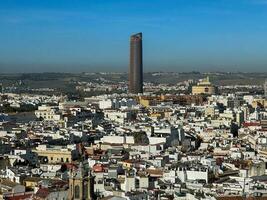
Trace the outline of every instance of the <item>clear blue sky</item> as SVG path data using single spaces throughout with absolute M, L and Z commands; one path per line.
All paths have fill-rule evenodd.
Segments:
M 89 71 L 128 71 L 129 43 L 129 37 L 132 33 L 143 32 L 144 58 L 144 67 L 145 71 L 226 71 L 267 71 L 267 0 L 0 0 L 0 72 L 31 72 L 54 71 L 74 72 Z

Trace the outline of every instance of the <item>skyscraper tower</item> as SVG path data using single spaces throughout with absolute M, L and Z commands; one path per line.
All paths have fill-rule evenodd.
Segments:
M 264 85 L 264 91 L 265 99 L 267 99 L 267 80 L 266 78 Z
M 129 79 L 129 93 L 137 94 L 139 93 L 143 93 L 143 70 L 142 51 L 142 33 L 138 33 L 133 35 L 130 37 L 130 60 Z
M 3 94 L 3 86 L 1 82 L 0 85 L 0 94 Z

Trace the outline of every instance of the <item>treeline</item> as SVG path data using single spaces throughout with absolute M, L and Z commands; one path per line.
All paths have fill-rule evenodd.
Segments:
M 65 73 L 24 73 L 23 75 L 22 73 L 20 79 L 23 80 L 42 81 L 48 81 L 62 79 L 66 77 L 70 77 L 72 75 Z
M 25 104 L 20 105 L 20 107 L 12 107 L 8 104 L 6 104 L 0 107 L 0 112 L 3 113 L 9 113 L 24 112 L 31 112 L 37 110 L 38 106 L 39 105 Z

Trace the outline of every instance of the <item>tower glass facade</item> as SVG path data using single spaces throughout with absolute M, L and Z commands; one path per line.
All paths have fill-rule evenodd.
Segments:
M 137 94 L 139 93 L 143 93 L 143 69 L 142 50 L 142 33 L 138 33 L 133 35 L 130 37 L 130 60 L 129 79 L 129 93 Z

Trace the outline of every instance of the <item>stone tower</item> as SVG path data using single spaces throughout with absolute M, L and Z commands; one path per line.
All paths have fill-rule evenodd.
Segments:
M 94 192 L 94 178 L 92 175 L 90 170 L 84 166 L 82 162 L 81 162 L 78 169 L 74 170 L 71 170 L 69 180 L 69 188 L 68 199 L 71 200 L 93 200 L 95 199 Z

